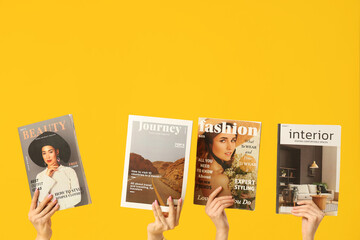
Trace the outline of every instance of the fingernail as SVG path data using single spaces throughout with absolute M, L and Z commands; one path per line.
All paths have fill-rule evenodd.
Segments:
M 155 205 L 158 205 L 158 203 L 156 199 L 155 201 Z
M 58 199 L 54 198 L 53 197 L 52 202 L 54 202 Z
M 168 201 L 172 201 L 172 197 L 170 195 L 168 199 L 170 200 Z
M 52 196 L 52 194 L 50 194 L 49 193 L 48 198 L 51 198 Z
M 40 189 L 36 188 L 35 192 L 36 194 L 39 190 Z
M 181 197 L 178 201 L 180 204 L 182 202 L 182 198 Z

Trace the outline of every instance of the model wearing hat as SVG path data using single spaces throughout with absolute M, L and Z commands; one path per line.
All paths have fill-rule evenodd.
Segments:
M 227 196 L 232 195 L 229 186 L 229 178 L 224 173 L 225 169 L 230 167 L 234 159 L 236 148 L 245 142 L 251 139 L 252 135 L 240 135 L 235 131 L 223 132 L 205 132 L 200 129 L 199 134 L 197 150 L 197 169 L 202 169 L 201 174 L 203 178 L 199 177 L 200 174 L 196 174 L 196 180 L 197 190 L 195 193 L 195 200 L 205 200 L 213 191 L 219 187 L 222 187 L 222 191 L 217 196 Z M 202 125 L 209 125 L 220 128 L 222 126 L 231 129 L 237 126 L 254 127 L 258 129 L 259 127 L 252 124 L 256 123 L 216 119 L 206 119 L 199 123 Z M 204 162 L 209 166 L 203 167 L 204 160 L 213 160 L 210 162 Z M 244 193 L 241 197 L 248 198 Z
M 34 163 L 41 167 L 47 167 L 36 176 L 37 183 L 39 187 L 40 193 L 38 198 L 39 202 L 43 201 L 50 193 L 57 199 L 60 206 L 60 210 L 73 207 L 81 201 L 81 194 L 78 179 L 76 173 L 72 168 L 60 165 L 60 162 L 68 163 L 71 153 L 69 144 L 59 135 L 53 132 L 44 132 L 32 141 L 28 149 L 29 156 Z

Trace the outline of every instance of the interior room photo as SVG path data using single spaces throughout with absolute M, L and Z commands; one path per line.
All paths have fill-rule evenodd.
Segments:
M 290 213 L 291 207 L 295 206 L 297 201 L 306 200 L 312 200 L 318 205 L 320 209 L 324 211 L 326 215 L 337 215 L 339 195 L 339 176 L 338 172 L 339 160 L 337 147 L 325 146 L 286 145 L 280 145 L 279 153 L 280 159 L 280 166 L 278 170 L 278 206 L 277 213 Z

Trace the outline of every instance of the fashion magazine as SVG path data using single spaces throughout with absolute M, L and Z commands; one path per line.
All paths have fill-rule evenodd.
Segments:
M 335 125 L 311 125 L 289 124 L 278 124 L 278 146 L 277 169 L 277 180 L 276 213 L 290 214 L 293 207 L 298 205 L 299 201 L 309 200 L 314 202 L 326 215 L 336 216 L 338 209 L 340 170 L 340 154 L 341 132 L 341 126 Z
M 129 117 L 123 180 L 121 206 L 126 207 L 145 209 L 152 209 L 151 204 L 157 199 L 163 211 L 168 211 L 167 200 L 170 195 L 174 201 L 176 206 L 179 199 L 184 199 L 185 195 L 191 141 L 192 125 L 192 121 L 129 115 Z
M 32 196 L 37 188 L 40 192 L 38 200 L 40 202 L 51 193 L 58 201 L 60 210 L 85 205 L 91 203 L 91 200 L 79 151 L 72 114 L 32 124 L 18 128 L 25 164 L 31 196 Z
M 209 195 L 217 188 L 221 186 L 222 190 L 218 196 L 233 196 L 234 200 L 234 204 L 230 208 L 253 210 L 255 209 L 255 204 L 257 181 L 257 175 L 259 156 L 259 152 L 261 129 L 261 123 L 257 122 L 207 118 L 199 118 L 198 129 L 195 182 L 194 199 L 194 204 L 206 205 Z

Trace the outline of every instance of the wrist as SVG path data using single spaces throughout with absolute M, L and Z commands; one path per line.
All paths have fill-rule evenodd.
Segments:
M 314 240 L 314 235 L 308 234 L 303 234 L 303 240 Z
M 222 228 L 217 228 L 216 231 L 216 240 L 226 240 L 228 239 L 229 227 L 224 227 Z
M 50 240 L 51 238 L 51 236 L 44 236 L 37 234 L 36 240 Z
M 152 233 L 148 231 L 148 240 L 163 240 L 164 238 L 163 233 Z

